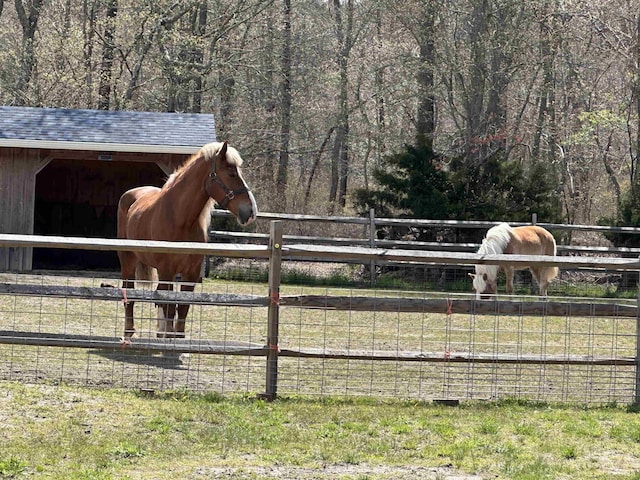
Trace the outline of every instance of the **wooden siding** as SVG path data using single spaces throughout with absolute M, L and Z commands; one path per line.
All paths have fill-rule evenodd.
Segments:
M 0 232 L 33 234 L 35 195 L 35 181 L 37 172 L 45 166 L 48 160 L 41 157 L 40 150 L 13 148 L 2 148 L 0 152 Z M 30 270 L 32 266 L 32 248 L 0 248 L 0 270 Z

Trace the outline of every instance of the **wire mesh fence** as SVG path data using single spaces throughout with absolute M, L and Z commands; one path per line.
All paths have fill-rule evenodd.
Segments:
M 278 395 L 365 396 L 421 400 L 440 399 L 494 399 L 512 397 L 537 400 L 590 403 L 633 402 L 635 393 L 636 319 L 636 299 L 550 298 L 553 302 L 565 304 L 564 313 L 532 313 L 527 307 L 534 299 L 527 295 L 502 298 L 488 314 L 470 294 L 283 284 L 280 290 Z M 176 340 L 156 338 L 157 311 L 154 302 L 136 302 L 136 333 L 132 345 L 120 345 L 124 324 L 124 307 L 118 299 L 64 297 L 5 293 L 0 296 L 0 375 L 1 379 L 25 382 L 59 382 L 82 385 L 127 388 L 258 394 L 265 390 L 267 327 L 267 306 L 261 305 L 192 305 L 188 318 L 186 336 L 176 349 Z M 1 279 L 4 285 L 81 286 L 107 292 L 119 290 L 117 279 L 81 276 L 4 274 Z M 268 289 L 258 263 L 255 267 L 244 281 L 209 278 L 195 292 L 265 298 Z M 310 305 L 295 301 L 310 297 L 317 299 L 344 299 L 340 309 L 328 302 Z M 412 301 L 416 311 L 394 310 L 387 305 L 400 300 Z M 471 302 L 468 311 L 454 308 L 459 302 Z M 435 312 L 430 301 L 442 301 L 442 308 Z M 373 303 L 371 309 L 362 310 L 363 298 Z M 24 338 L 30 338 L 42 345 L 28 344 Z M 88 348 L 81 342 L 92 340 Z
M 42 295 L 1 295 L 0 300 L 0 327 L 3 343 L 0 347 L 0 355 L 3 360 L 0 375 L 8 380 L 64 382 L 83 385 L 151 389 L 183 389 L 220 392 L 259 391 L 264 388 L 264 358 L 250 356 L 198 354 L 170 350 L 176 344 L 169 339 L 154 349 L 148 348 L 150 342 L 161 342 L 156 338 L 157 324 L 157 309 L 153 303 L 137 302 L 135 306 L 136 335 L 131 345 L 122 344 L 124 325 L 124 309 L 121 301 L 92 299 L 58 298 Z M 264 308 L 216 307 L 193 305 L 190 310 L 185 339 L 186 351 L 206 340 L 232 345 L 263 343 L 266 328 Z M 55 276 L 5 275 L 3 281 L 45 287 L 51 285 L 81 286 L 108 289 L 114 288 L 118 282 L 112 278 L 80 278 Z M 220 293 L 249 293 L 259 288 L 262 295 L 264 287 L 257 285 L 227 286 L 215 284 L 215 290 Z M 68 346 L 49 346 L 23 345 L 26 338 L 32 343 L 54 343 Z M 199 286 L 200 291 L 213 286 L 208 284 Z M 90 348 L 83 348 L 89 338 L 92 343 Z

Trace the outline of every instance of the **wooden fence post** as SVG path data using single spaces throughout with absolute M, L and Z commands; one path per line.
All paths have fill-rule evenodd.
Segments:
M 272 221 L 270 224 L 270 242 L 269 246 L 270 250 L 269 277 L 269 295 L 270 301 L 268 309 L 267 351 L 266 384 L 265 392 L 261 397 L 269 400 L 274 400 L 277 394 L 278 361 L 279 349 L 279 309 L 280 293 L 281 271 L 282 249 L 283 229 L 281 221 Z
M 635 359 L 635 384 L 634 405 L 640 405 L 640 309 L 636 316 L 636 331 L 635 340 L 636 344 Z M 637 306 L 640 307 L 640 292 L 638 292 L 637 299 Z
M 375 239 L 376 235 L 375 220 L 375 211 L 372 207 L 370 210 L 369 235 L 369 248 L 375 248 Z M 370 284 L 372 287 L 375 286 L 376 280 L 376 274 L 375 270 L 376 266 L 374 258 L 370 262 Z

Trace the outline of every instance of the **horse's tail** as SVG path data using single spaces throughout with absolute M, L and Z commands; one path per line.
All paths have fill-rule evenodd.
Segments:
M 144 281 L 142 287 L 151 289 L 155 288 L 156 284 L 158 281 L 158 274 L 156 269 L 148 265 L 141 262 L 138 262 L 136 266 L 136 280 Z

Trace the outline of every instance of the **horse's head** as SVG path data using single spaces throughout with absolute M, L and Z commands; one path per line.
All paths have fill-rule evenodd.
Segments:
M 257 207 L 255 198 L 244 180 L 241 171 L 242 159 L 236 149 L 229 147 L 225 141 L 211 159 L 211 169 L 205 185 L 206 193 L 223 208 L 232 212 L 240 225 L 246 225 L 255 220 L 257 213 Z
M 473 288 L 476 293 L 476 299 L 488 299 L 497 292 L 497 276 L 491 277 L 488 271 L 483 269 L 479 266 L 476 266 L 476 274 L 469 274 L 473 280 Z

